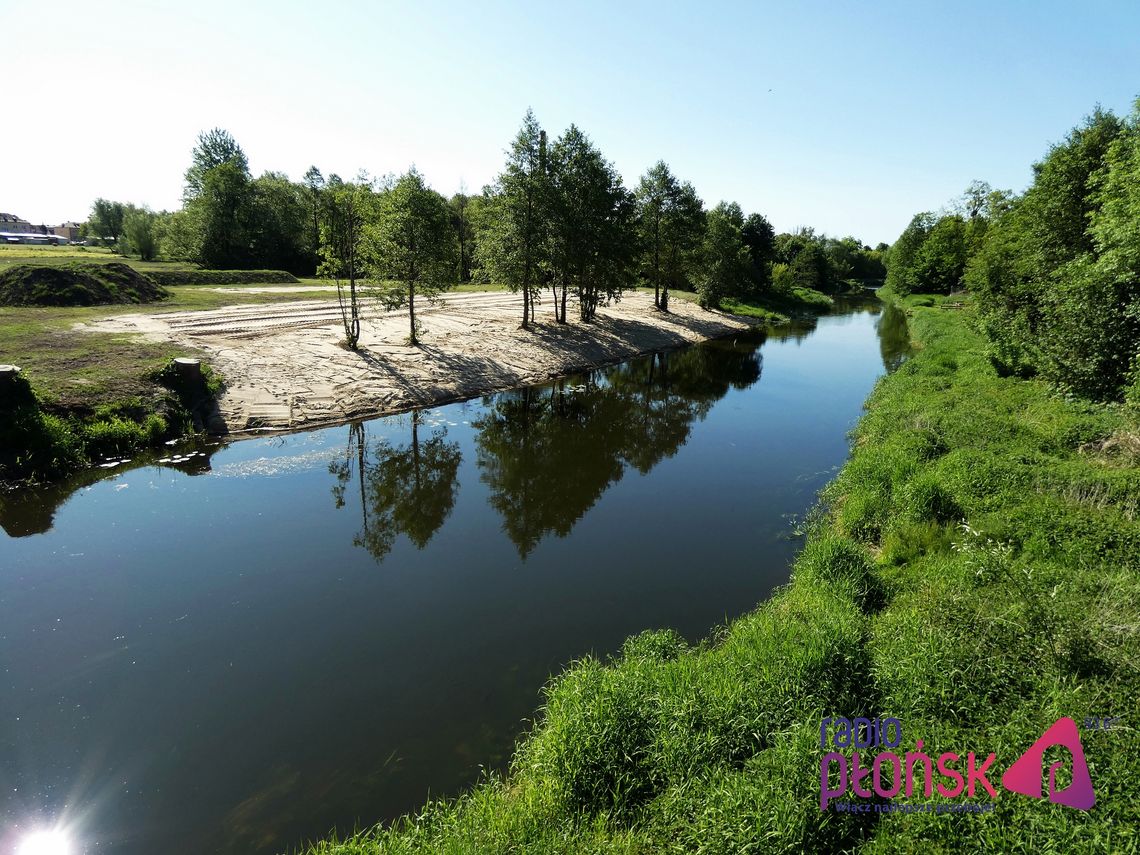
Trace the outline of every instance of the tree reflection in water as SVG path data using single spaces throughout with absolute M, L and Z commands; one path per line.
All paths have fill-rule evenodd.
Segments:
M 758 350 L 763 337 L 753 334 L 735 340 L 716 342 L 682 351 L 660 354 L 555 382 L 550 388 L 527 388 L 484 398 L 485 414 L 473 424 L 477 431 L 477 460 L 483 482 L 491 489 L 490 503 L 503 517 L 503 528 L 524 560 L 549 532 L 564 537 L 629 465 L 644 474 L 685 444 L 694 421 L 705 416 L 715 402 L 733 388 L 745 388 L 757 382 L 762 371 Z
M 458 488 L 457 475 L 462 456 L 458 443 L 446 441 L 446 427 L 437 427 L 426 440 L 420 437 L 420 414 L 414 411 L 411 415 L 411 435 L 409 444 L 395 445 L 386 438 L 368 443 L 365 423 L 359 422 L 351 424 L 344 458 L 330 463 L 330 472 L 338 479 L 332 490 L 338 508 L 343 507 L 354 475 L 358 482 L 361 513 L 361 529 L 354 539 L 354 544 L 365 548 L 379 561 L 391 551 L 398 535 L 403 534 L 420 549 L 424 548 L 453 510 Z

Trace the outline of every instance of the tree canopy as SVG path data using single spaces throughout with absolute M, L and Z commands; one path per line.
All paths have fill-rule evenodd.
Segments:
M 384 292 L 384 299 L 389 308 L 408 307 L 410 328 L 409 344 L 417 344 L 419 328 L 415 313 L 416 296 L 431 298 L 454 285 L 457 256 L 457 243 L 451 224 L 451 212 L 446 200 L 438 193 L 427 186 L 421 174 L 413 167 L 380 195 L 377 216 L 369 233 L 372 273 L 377 280 L 392 280 L 399 285 Z

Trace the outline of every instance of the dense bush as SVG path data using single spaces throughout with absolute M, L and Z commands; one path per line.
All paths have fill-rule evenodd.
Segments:
M 98 407 L 94 411 L 60 410 L 42 402 L 23 375 L 0 388 L 0 483 L 18 484 L 59 478 L 103 459 L 129 455 L 146 448 L 156 447 L 168 438 L 193 432 L 197 411 L 221 391 L 223 381 L 207 366 L 203 366 L 203 382 L 188 388 L 171 364 L 148 379 L 168 389 L 151 402 L 130 398 Z
M 978 298 L 981 323 L 990 340 L 995 364 L 1003 372 L 1024 375 L 1039 373 L 1066 391 L 1097 399 L 1122 399 L 1136 378 L 1134 368 L 1140 348 L 1140 103 L 1127 122 L 1099 109 L 1035 166 L 1035 182 L 990 229 L 982 250 L 970 265 L 966 279 Z

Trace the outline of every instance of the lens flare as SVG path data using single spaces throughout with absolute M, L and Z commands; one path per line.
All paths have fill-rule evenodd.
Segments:
M 22 839 L 16 851 L 16 855 L 73 855 L 73 849 L 70 841 L 64 832 L 56 830 L 44 830 L 31 833 Z

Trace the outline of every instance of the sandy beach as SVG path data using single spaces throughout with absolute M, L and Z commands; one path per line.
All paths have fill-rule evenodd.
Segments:
M 749 329 L 746 320 L 674 299 L 669 314 L 656 311 L 650 294 L 630 293 L 617 304 L 599 309 L 596 319 L 586 325 L 574 318 L 566 326 L 554 323 L 548 300 L 539 306 L 538 320 L 529 331 L 520 329 L 521 297 L 501 291 L 447 295 L 435 305 L 416 305 L 423 329 L 418 347 L 405 344 L 408 333 L 407 315 L 370 304 L 364 308 L 359 351 L 342 348 L 343 334 L 337 302 L 326 299 L 232 307 L 214 310 L 113 316 L 85 327 L 92 330 L 140 334 L 153 341 L 167 341 L 206 352 L 209 363 L 226 378 L 226 389 L 217 404 L 227 432 L 298 428 L 390 413 L 544 381 L 570 372 Z

